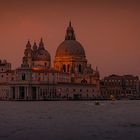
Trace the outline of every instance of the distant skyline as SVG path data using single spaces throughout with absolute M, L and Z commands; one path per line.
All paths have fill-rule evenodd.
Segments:
M 99 70 L 102 77 L 106 75 L 113 74 L 131 74 L 140 76 L 140 65 L 139 67 L 140 59 L 140 2 L 136 0 L 76 0 L 69 0 L 71 1 L 63 0 L 26 0 L 22 1 L 18 0 L 0 0 L 1 4 L 0 5 L 0 59 L 6 59 L 11 62 L 13 68 L 20 66 L 27 41 L 30 40 L 33 45 L 36 40 L 37 44 L 42 36 L 45 44 L 45 48 L 50 52 L 53 66 L 53 59 L 54 61 L 55 52 L 60 43 L 64 40 L 65 34 L 66 29 L 70 20 L 72 21 L 72 25 L 74 28 L 77 40 L 82 44 L 85 50 L 87 59 L 90 64 L 91 62 L 93 69 L 97 66 Z

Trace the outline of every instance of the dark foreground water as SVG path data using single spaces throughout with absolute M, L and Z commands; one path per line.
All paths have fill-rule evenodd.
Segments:
M 57 101 L 53 102 L 49 101 L 47 102 L 0 102 L 0 140 L 140 140 L 140 101 L 116 101 L 112 102 L 110 101 L 106 101 L 100 102 L 99 106 L 94 104 L 94 101 Z

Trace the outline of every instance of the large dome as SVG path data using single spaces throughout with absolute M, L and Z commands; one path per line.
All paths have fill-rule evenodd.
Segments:
M 59 46 L 56 51 L 56 57 L 60 57 L 71 56 L 76 56 L 85 57 L 85 51 L 81 44 L 77 41 L 75 40 L 66 40 L 62 42 Z

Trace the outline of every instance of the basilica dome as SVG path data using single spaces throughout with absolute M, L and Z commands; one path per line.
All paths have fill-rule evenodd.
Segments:
M 58 47 L 56 51 L 56 53 L 55 57 L 65 57 L 69 56 L 73 57 L 71 56 L 85 57 L 85 51 L 81 44 L 77 41 L 76 40 L 76 39 L 73 28 L 71 25 L 71 23 L 70 21 L 69 27 L 67 29 L 65 39 Z
M 84 49 L 80 43 L 78 41 L 74 40 L 66 40 L 62 42 L 57 49 L 56 53 L 56 57 L 69 56 L 78 56 L 85 57 L 85 53 Z

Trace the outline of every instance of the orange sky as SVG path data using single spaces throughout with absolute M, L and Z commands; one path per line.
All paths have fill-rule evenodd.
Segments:
M 68 0 L 29 0 L 0 0 L 0 59 L 6 59 L 12 63 L 13 68 L 18 67 L 21 63 L 22 58 L 26 43 L 29 38 L 31 42 L 38 41 L 43 37 L 46 47 L 50 53 L 53 61 L 55 53 L 57 47 L 64 39 L 66 27 L 67 27 L 69 20 L 71 20 L 76 33 L 77 40 L 84 46 L 89 63 L 94 67 L 98 66 L 100 72 L 102 76 L 114 73 L 119 74 L 129 74 L 140 75 L 140 9 L 140 3 L 135 0 Z

